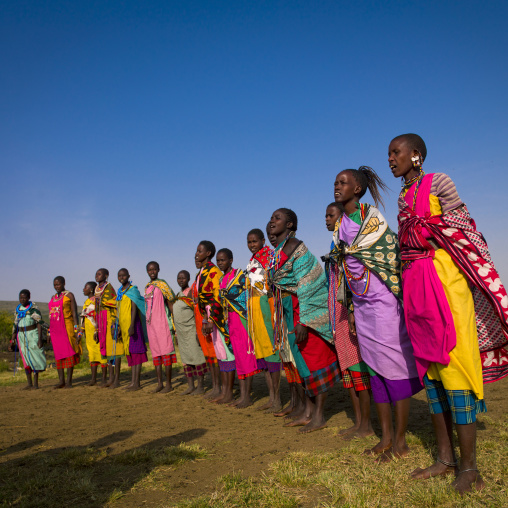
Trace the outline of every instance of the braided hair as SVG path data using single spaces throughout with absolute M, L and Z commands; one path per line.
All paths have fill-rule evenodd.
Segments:
M 289 223 L 290 221 L 292 224 L 291 228 L 287 228 L 292 231 L 296 232 L 297 230 L 298 221 L 296 213 L 292 210 L 288 208 L 279 208 L 278 210 L 283 212 L 286 216 Z
M 348 169 L 344 171 L 350 171 L 355 181 L 361 186 L 361 191 L 359 194 L 359 198 L 363 197 L 368 188 L 377 207 L 381 204 L 384 209 L 384 202 L 381 196 L 380 189 L 385 192 L 388 188 L 387 186 L 372 168 L 368 166 L 362 166 L 358 169 Z
M 411 150 L 417 150 L 421 156 L 423 162 L 425 159 L 427 154 L 427 150 L 426 145 L 423 139 L 419 135 L 411 133 L 403 134 L 395 137 L 392 141 L 395 140 L 404 139 L 408 145 Z

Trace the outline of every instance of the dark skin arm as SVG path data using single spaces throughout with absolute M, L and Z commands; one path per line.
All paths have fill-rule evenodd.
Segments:
M 296 343 L 300 343 L 304 341 L 308 338 L 308 330 L 306 326 L 300 323 L 294 326 L 295 339 Z M 286 243 L 283 248 L 283 252 L 288 256 L 293 252 L 300 242 L 297 238 L 290 238 Z
M 357 336 L 355 322 L 354 313 L 350 313 L 348 316 L 348 323 L 350 332 L 353 336 Z
M 134 327 L 137 314 L 137 308 L 135 304 L 132 304 L 131 307 L 131 322 L 128 333 L 131 338 L 134 334 Z
M 38 338 L 38 347 L 41 348 L 42 348 L 42 328 L 41 324 L 37 324 Z

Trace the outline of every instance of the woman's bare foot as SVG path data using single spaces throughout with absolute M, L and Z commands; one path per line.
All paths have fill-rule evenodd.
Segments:
M 205 399 L 215 399 L 221 395 L 221 393 L 220 389 L 216 388 L 215 388 L 209 393 L 208 393 L 205 395 L 204 396 Z
M 270 399 L 268 402 L 257 408 L 255 409 L 259 411 L 264 411 L 272 407 L 273 403 Z
M 70 389 L 73 388 L 73 385 L 71 384 L 67 384 L 62 388 L 66 389 Z
M 143 388 L 139 385 L 132 385 L 125 388 L 128 391 L 137 391 L 142 389 Z
M 284 427 L 288 427 L 305 426 L 311 422 L 312 418 L 311 417 L 307 417 L 304 415 L 299 418 L 284 424 Z
M 133 386 L 134 388 L 134 385 L 131 381 L 131 383 L 123 388 L 125 390 L 131 390 L 132 388 Z
M 351 440 L 355 438 L 361 439 L 374 435 L 374 432 L 372 428 L 371 428 L 363 430 L 364 429 L 358 429 L 355 431 L 351 433 L 343 435 L 342 438 L 345 440 Z
M 409 447 L 407 445 L 400 447 L 396 447 L 394 446 L 382 453 L 376 460 L 377 463 L 386 463 L 390 462 L 395 459 L 399 459 L 403 457 L 408 455 L 410 451 Z
M 161 393 L 168 393 L 173 391 L 174 390 L 172 386 L 172 385 L 167 383 L 165 387 L 161 390 Z
M 56 385 L 52 388 L 55 389 L 61 389 L 65 387 L 65 383 L 60 383 Z
M 110 387 L 108 388 L 115 389 L 120 387 L 120 384 L 118 380 L 117 382 L 112 383 L 108 386 Z
M 22 391 L 29 390 L 33 389 L 33 385 L 28 385 L 26 386 L 21 389 Z
M 356 424 L 351 427 L 344 429 L 342 429 L 337 433 L 341 436 L 347 435 L 357 431 L 359 428 L 359 424 Z
M 435 463 L 428 467 L 424 469 L 420 468 L 415 469 L 410 475 L 412 479 L 428 479 L 432 477 L 439 476 L 446 476 L 452 474 L 456 474 L 457 468 L 456 466 L 448 466 L 438 461 L 435 462 Z
M 365 449 L 363 453 L 364 455 L 375 456 L 383 453 L 389 450 L 392 446 L 392 442 L 391 439 L 388 443 L 384 443 L 381 441 L 377 444 L 374 447 Z
M 156 388 L 153 393 L 158 393 L 162 391 L 164 387 L 164 385 L 162 384 L 158 384 Z
M 191 386 L 188 386 L 186 390 L 179 395 L 183 396 L 191 394 L 195 391 L 195 388 Z
M 234 399 L 232 394 L 231 394 L 222 398 L 215 403 L 220 404 L 227 404 L 231 403 Z
M 93 386 L 97 384 L 97 381 L 95 380 L 91 380 L 88 384 L 87 382 L 87 386 Z
M 294 406 L 290 404 L 284 410 L 276 412 L 274 412 L 273 416 L 278 417 L 284 417 L 288 415 L 293 412 L 294 408 Z
M 327 427 L 327 423 L 324 419 L 315 423 L 312 419 L 312 421 L 300 429 L 299 430 L 300 433 L 308 433 L 322 429 Z
M 238 404 L 235 405 L 236 409 L 244 409 L 248 407 L 252 406 L 253 403 L 251 399 L 250 398 L 248 399 L 240 400 Z
M 277 412 L 279 412 L 282 408 L 282 404 L 279 400 L 278 402 L 276 401 L 266 410 L 265 411 L 266 414 L 271 414 Z
M 200 386 L 202 387 L 196 387 L 198 388 L 194 389 L 190 395 L 201 395 L 205 393 L 204 387 Z
M 452 483 L 452 486 L 461 496 L 468 492 L 470 492 L 474 489 L 478 491 L 482 490 L 486 486 L 480 474 L 477 470 L 466 470 L 462 472 L 459 472 L 456 478 Z

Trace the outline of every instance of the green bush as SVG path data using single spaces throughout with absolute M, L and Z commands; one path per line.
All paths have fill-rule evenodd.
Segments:
M 14 319 L 13 314 L 6 311 L 0 311 L 0 349 L 4 351 L 7 347 L 9 341 L 12 336 L 12 331 L 13 323 Z

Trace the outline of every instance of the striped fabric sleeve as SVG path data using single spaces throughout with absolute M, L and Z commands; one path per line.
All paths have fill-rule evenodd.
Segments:
M 443 173 L 435 173 L 433 179 L 430 193 L 439 198 L 443 213 L 445 213 L 457 208 L 463 204 L 457 192 L 455 185 L 449 176 Z

